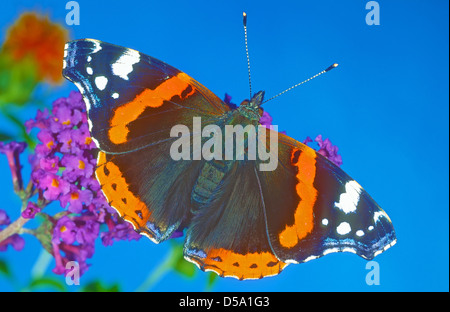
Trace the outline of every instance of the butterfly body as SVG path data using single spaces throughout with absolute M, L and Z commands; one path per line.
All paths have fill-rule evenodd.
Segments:
M 264 96 L 264 91 L 259 91 L 254 95 L 250 101 L 246 100 L 243 101 L 238 108 L 238 111 L 244 116 L 250 120 L 248 121 L 254 121 L 259 122 L 261 115 L 260 107 L 262 103 Z
M 220 183 L 231 167 L 232 165 L 231 161 L 221 161 L 213 160 L 215 161 L 206 162 L 201 169 L 198 177 L 192 191 L 191 199 L 194 209 L 203 205 L 207 205 L 211 199 L 215 191 L 220 184 Z
M 66 45 L 63 75 L 78 87 L 86 103 L 91 134 L 99 149 L 96 176 L 111 206 L 140 233 L 158 243 L 170 238 L 175 231 L 185 229 L 184 257 L 203 270 L 241 279 L 254 279 L 279 274 L 288 264 L 305 262 L 333 252 L 351 252 L 370 260 L 396 243 L 395 232 L 388 216 L 360 185 L 333 163 L 309 147 L 283 134 L 260 126 L 259 121 L 264 92 L 260 91 L 233 110 L 205 87 L 184 73 L 165 63 L 137 51 L 90 39 L 71 41 Z M 242 147 L 227 155 L 227 139 L 238 136 L 225 130 L 238 126 L 254 128 L 254 132 L 246 135 Z M 259 157 L 268 151 L 276 151 L 276 166 L 263 171 L 266 162 Z M 223 135 L 212 144 L 211 137 L 203 134 L 207 129 Z M 183 137 L 171 132 L 178 124 L 185 133 L 186 142 L 181 144 Z M 252 150 L 258 151 L 256 159 L 251 157 Z M 177 143 L 189 149 L 173 148 Z
M 235 160 L 232 158 L 227 160 L 220 158 L 215 158 L 208 162 L 205 162 L 200 170 L 199 174 L 192 191 L 191 198 L 191 202 L 195 210 L 200 206 L 208 204 L 214 195 L 222 180 L 233 166 Z M 229 133 L 225 126 L 231 127 L 238 126 L 242 124 L 253 126 L 257 129 L 258 123 L 261 116 L 261 111 L 260 107 L 263 98 L 264 92 L 260 91 L 250 100 L 244 100 L 238 108 L 226 113 L 216 121 L 220 132 L 226 135 L 220 137 L 220 147 L 226 146 L 228 140 L 235 140 L 234 133 Z M 257 130 L 250 139 L 248 135 L 243 137 L 243 145 L 242 156 L 243 160 L 248 159 L 248 141 L 256 136 Z M 207 139 L 202 137 L 203 144 Z M 221 151 L 220 155 L 225 154 Z M 238 158 L 240 154 L 235 157 Z

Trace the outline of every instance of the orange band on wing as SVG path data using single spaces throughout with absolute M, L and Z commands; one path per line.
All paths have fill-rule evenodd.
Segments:
M 242 279 L 255 279 L 279 274 L 287 264 L 278 260 L 272 253 L 268 252 L 241 254 L 236 253 L 230 250 L 221 248 L 219 249 L 212 249 L 206 258 L 201 260 L 193 258 L 191 259 L 201 266 L 204 270 L 212 270 L 222 276 L 233 276 Z
M 313 223 L 314 219 L 313 212 L 314 205 L 317 197 L 317 191 L 313 186 L 316 170 L 316 155 L 314 151 L 309 149 L 302 150 L 294 149 L 292 152 L 291 162 L 292 160 L 294 165 L 298 167 L 296 191 L 300 199 L 300 201 L 295 211 L 294 218 L 294 224 L 290 226 L 288 224 L 286 227 L 279 235 L 280 244 L 284 247 L 289 248 L 296 246 L 299 240 L 303 238 L 311 232 L 313 228 Z M 294 156 L 295 153 L 299 153 L 298 159 L 295 163 Z
M 180 73 L 176 76 L 174 76 L 166 80 L 153 90 L 151 89 L 146 89 L 141 93 L 136 96 L 133 100 L 117 108 L 114 112 L 114 114 L 110 121 L 109 138 L 113 144 L 117 144 L 126 143 L 129 131 L 128 124 L 137 119 L 144 111 L 148 107 L 158 108 L 166 101 L 177 95 L 181 96 L 183 92 L 187 90 L 190 85 L 184 81 L 187 75 L 183 73 Z M 192 90 L 182 98 L 184 99 L 192 95 L 196 90 L 191 86 Z
M 104 194 L 112 207 L 115 208 L 124 219 L 132 223 L 137 230 L 145 227 L 146 223 L 150 216 L 150 212 L 146 204 L 144 203 L 129 190 L 129 186 L 118 166 L 111 161 L 106 161 L 106 154 L 102 152 L 99 152 L 98 161 L 98 167 L 96 170 L 96 176 L 101 185 Z

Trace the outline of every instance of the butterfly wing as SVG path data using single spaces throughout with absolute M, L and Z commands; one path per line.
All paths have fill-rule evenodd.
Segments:
M 188 218 L 190 206 L 190 194 L 202 161 L 174 161 L 170 156 L 170 145 L 176 138 L 169 135 L 173 126 L 180 124 L 192 129 L 193 117 L 203 117 L 202 123 L 206 125 L 222 115 L 228 108 L 219 98 L 195 80 L 178 70 L 156 59 L 133 50 L 90 39 L 67 42 L 65 53 L 63 75 L 78 87 L 86 103 L 91 134 L 100 150 L 96 175 L 109 202 L 126 220 L 132 223 L 136 230 L 148 236 L 156 243 L 166 239 Z
M 276 258 L 270 246 L 267 233 L 264 207 L 256 173 L 255 161 L 236 161 L 228 173 L 217 188 L 209 203 L 199 208 L 192 219 L 186 234 L 186 239 L 184 247 L 184 258 L 195 264 L 204 271 L 213 271 L 223 277 L 233 277 L 241 280 L 246 279 L 255 279 L 278 274 L 288 265 Z
M 277 274 L 289 263 L 306 261 L 332 252 L 349 251 L 369 259 L 396 243 L 394 230 L 388 216 L 359 185 L 339 168 L 310 148 L 279 133 L 279 164 L 274 171 L 259 171 L 256 161 L 237 161 L 226 175 L 208 204 L 196 209 L 187 232 L 184 256 L 204 270 L 212 270 L 223 276 L 233 276 L 240 279 L 255 278 Z M 63 74 L 77 85 L 84 97 L 88 111 L 91 133 L 100 149 L 96 174 L 111 205 L 138 230 L 157 242 L 164 240 L 189 217 L 191 193 L 204 161 L 175 162 L 170 157 L 170 129 L 177 124 L 192 125 L 193 117 L 204 117 L 207 124 L 212 124 L 228 111 L 228 107 L 212 93 L 187 75 L 164 63 L 136 51 L 89 39 L 70 42 L 66 47 Z
M 333 252 L 345 251 L 355 253 L 369 260 L 396 243 L 394 228 L 388 216 L 367 193 L 361 186 L 330 161 L 309 147 L 278 132 L 278 165 L 273 171 L 261 171 L 260 160 L 235 161 L 232 169 L 217 188 L 210 203 L 200 208 L 193 218 L 187 232 L 184 253 L 186 259 L 194 263 L 203 270 L 211 270 L 222 276 L 230 276 L 240 279 L 255 279 L 278 274 L 290 263 L 305 262 Z M 271 134 L 272 130 L 265 129 L 267 141 L 258 142 L 270 146 Z
M 101 150 L 110 153 L 121 153 L 136 150 L 166 140 L 170 137 L 170 129 L 175 125 L 180 123 L 186 125 L 192 122 L 192 116 L 204 117 L 219 116 L 230 109 L 221 100 L 205 87 L 184 73 L 163 62 L 134 50 L 91 39 L 84 39 L 70 42 L 66 44 L 63 68 L 63 75 L 75 84 L 83 95 L 87 108 L 92 137 L 96 140 Z
M 131 223 L 138 232 L 145 235 L 156 243 L 165 240 L 189 218 L 191 192 L 201 167 L 201 162 L 185 161 L 174 161 L 170 158 L 161 156 L 169 154 L 170 144 L 166 142 L 144 148 L 136 152 L 117 154 L 108 154 L 100 151 L 97 163 L 96 176 L 102 187 L 102 191 L 112 207 L 116 209 L 123 218 Z
M 279 165 L 275 171 L 257 172 L 261 187 L 261 195 L 263 199 L 267 224 L 267 230 L 272 250 L 280 260 L 289 263 L 295 263 L 304 262 L 334 252 L 348 251 L 367 259 L 371 259 L 397 242 L 393 226 L 388 216 L 359 184 L 333 163 L 309 147 L 285 135 L 279 133 Z

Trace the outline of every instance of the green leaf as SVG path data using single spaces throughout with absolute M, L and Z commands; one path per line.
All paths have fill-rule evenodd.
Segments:
M 211 291 L 215 283 L 217 282 L 218 278 L 219 275 L 215 273 L 209 271 L 208 276 L 206 288 L 205 290 L 207 291 Z
M 120 286 L 117 282 L 109 286 L 104 285 L 100 280 L 95 280 L 90 282 L 87 285 L 83 286 L 81 291 L 84 292 L 120 292 Z
M 16 125 L 19 130 L 20 134 L 20 137 L 24 140 L 25 140 L 29 147 L 33 150 L 36 145 L 36 141 L 30 136 L 26 130 L 24 123 L 18 117 L 14 116 L 14 114 L 3 108 L 2 111 L 3 115 L 9 119 L 12 123 Z
M 13 104 L 22 106 L 30 100 L 31 95 L 39 81 L 37 66 L 36 61 L 30 57 L 26 57 L 18 61 L 13 59 L 8 53 L 0 53 L 0 106 L 8 104 Z
M 0 132 L 0 141 L 8 141 L 13 140 L 13 136 L 10 136 L 12 135 L 6 133 Z
M 4 275 L 5 276 L 10 279 L 12 278 L 12 274 L 8 263 L 4 259 L 0 259 L 0 273 Z
M 195 275 L 196 269 L 196 267 L 191 263 L 187 261 L 183 258 L 175 264 L 174 269 L 176 272 L 186 277 L 191 278 Z
M 31 281 L 27 289 L 34 290 L 38 288 L 52 288 L 59 291 L 67 291 L 66 285 L 58 279 L 53 277 L 44 276 L 39 278 L 38 278 Z
M 185 277 L 192 278 L 195 274 L 197 269 L 194 264 L 191 263 L 185 260 L 183 254 L 183 245 L 179 244 L 174 245 L 174 250 L 173 269 L 178 273 Z

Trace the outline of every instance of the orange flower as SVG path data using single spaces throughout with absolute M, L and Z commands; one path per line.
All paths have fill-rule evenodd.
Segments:
M 20 60 L 29 55 L 33 57 L 36 61 L 40 78 L 45 79 L 53 83 L 57 83 L 62 82 L 62 65 L 64 46 L 68 39 L 68 31 L 60 25 L 51 22 L 47 16 L 40 16 L 34 13 L 23 13 L 13 26 L 8 29 L 5 42 L 3 47 L 4 51 L 10 53 L 16 61 Z

